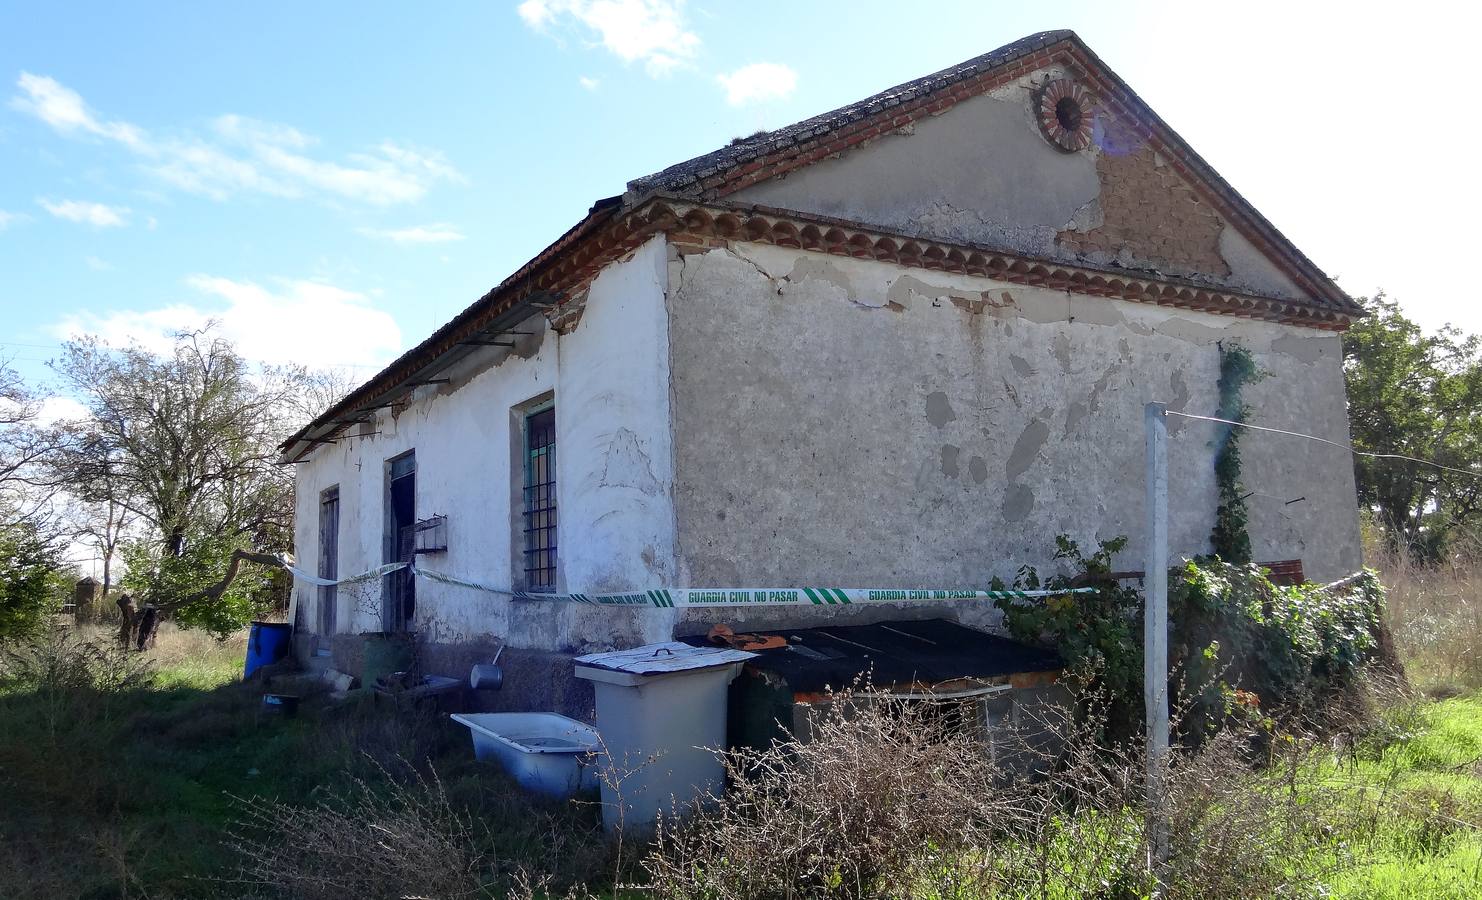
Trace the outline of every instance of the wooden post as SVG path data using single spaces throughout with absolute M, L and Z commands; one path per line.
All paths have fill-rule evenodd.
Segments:
M 1144 685 L 1146 716 L 1146 763 L 1147 821 L 1155 872 L 1160 877 L 1169 856 L 1169 825 L 1166 804 L 1164 773 L 1169 743 L 1167 644 L 1168 633 L 1167 580 L 1168 502 L 1166 405 L 1151 401 L 1145 408 L 1146 441 L 1146 538 L 1144 575 L 1145 595 L 1145 656 Z

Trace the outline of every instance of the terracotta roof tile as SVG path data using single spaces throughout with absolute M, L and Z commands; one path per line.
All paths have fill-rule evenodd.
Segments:
M 641 194 L 682 190 L 708 174 L 726 170 L 761 155 L 783 149 L 865 118 L 914 98 L 955 84 L 982 71 L 994 68 L 1074 36 L 1070 30 L 1054 30 L 1031 35 L 962 63 L 888 89 L 872 96 L 786 127 L 753 136 L 630 182 L 629 192 Z

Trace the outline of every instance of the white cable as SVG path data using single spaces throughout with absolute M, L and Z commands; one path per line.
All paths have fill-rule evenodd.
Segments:
M 1351 446 L 1317 436 L 1270 427 L 1262 426 L 1215 417 L 1192 414 L 1170 410 L 1165 410 L 1166 415 L 1225 424 L 1255 430 L 1308 439 L 1333 446 L 1356 455 L 1379 459 L 1394 459 L 1408 461 L 1467 476 L 1482 478 L 1482 472 L 1464 470 L 1446 466 L 1431 461 L 1398 454 L 1361 451 Z

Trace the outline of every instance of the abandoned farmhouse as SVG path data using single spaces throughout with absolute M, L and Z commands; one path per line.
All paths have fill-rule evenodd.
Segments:
M 1051 572 L 1057 533 L 1088 544 L 1126 534 L 1125 569 L 1141 568 L 1143 519 L 1143 406 L 1154 399 L 1190 413 L 1215 414 L 1222 344 L 1247 348 L 1264 376 L 1245 393 L 1252 422 L 1348 443 L 1339 335 L 1361 308 L 1211 168 L 1071 31 L 1045 32 L 809 120 L 752 136 L 627 184 L 511 276 L 284 443 L 282 459 L 297 468 L 296 556 L 301 567 L 330 581 L 403 560 L 465 584 L 399 572 L 333 588 L 298 582 L 294 600 L 303 653 L 349 657 L 360 632 L 415 631 L 452 676 L 502 644 L 511 680 L 499 704 L 572 710 L 571 657 L 700 634 L 722 621 L 742 631 L 934 618 L 992 632 L 999 616 L 991 603 L 920 602 L 687 608 L 596 606 L 511 595 L 819 585 L 905 590 L 983 588 L 1029 564 Z M 1250 441 L 1243 448 L 1255 559 L 1300 561 L 1308 579 L 1338 578 L 1360 566 L 1359 527 L 1348 455 L 1314 442 Z M 1169 419 L 1170 553 L 1207 553 L 1217 500 L 1213 456 L 1221 435 L 1212 423 Z

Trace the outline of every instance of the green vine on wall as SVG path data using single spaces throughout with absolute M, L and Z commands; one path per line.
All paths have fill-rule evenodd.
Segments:
M 1215 461 L 1218 501 L 1214 526 L 1210 538 L 1214 555 L 1226 562 L 1239 565 L 1250 563 L 1252 554 L 1248 528 L 1248 511 L 1245 501 L 1245 489 L 1241 481 L 1241 462 L 1240 445 L 1243 429 L 1233 426 L 1223 426 L 1225 430 Z M 1217 417 L 1235 422 L 1246 422 L 1248 408 L 1243 399 L 1244 387 L 1260 379 L 1261 375 L 1249 350 L 1239 345 L 1220 345 L 1221 363 Z

